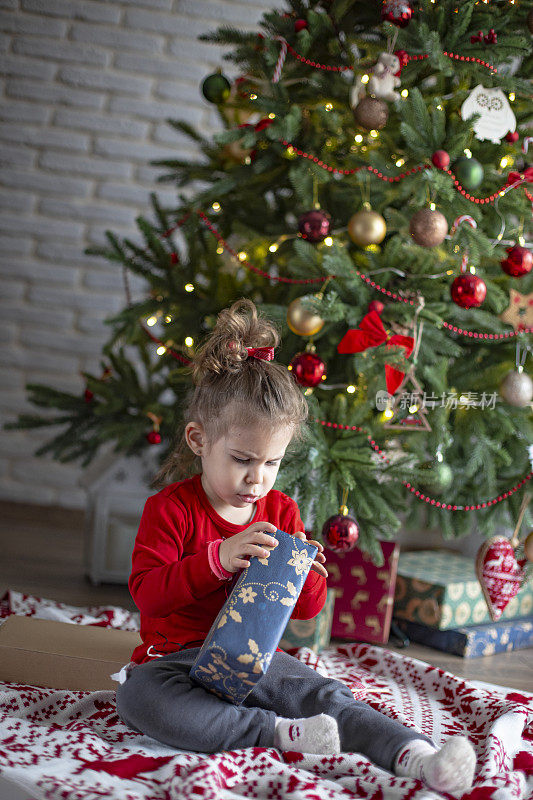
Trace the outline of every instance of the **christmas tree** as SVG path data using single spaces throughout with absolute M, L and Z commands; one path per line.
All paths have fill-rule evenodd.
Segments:
M 132 455 L 161 442 L 170 449 L 191 380 L 189 358 L 222 309 L 240 297 L 249 297 L 282 328 L 282 345 L 275 358 L 288 366 L 306 396 L 310 409 L 307 441 L 283 462 L 276 486 L 296 498 L 315 536 L 340 508 L 358 521 L 360 547 L 380 558 L 376 538 L 393 537 L 405 509 L 411 521 L 439 527 L 444 538 L 463 536 L 475 525 L 488 536 L 514 525 L 530 473 L 532 383 L 525 362 L 533 333 L 532 255 L 526 241 L 531 218 L 533 169 L 527 166 L 530 116 L 533 14 L 521 0 L 391 0 L 381 3 L 356 0 L 291 0 L 285 10 L 266 13 L 256 34 L 225 26 L 200 38 L 225 46 L 239 76 L 230 82 L 221 72 L 206 77 L 199 90 L 219 111 L 220 127 L 208 141 L 185 121 L 167 120 L 197 144 L 200 159 L 160 161 L 162 180 L 178 187 L 176 207 L 166 208 L 151 196 L 152 211 L 137 218 L 143 246 L 108 232 L 109 247 L 87 251 L 110 258 L 125 275 L 125 308 L 109 322 L 112 333 L 102 355 L 102 375 L 87 374 L 79 396 L 41 385 L 28 385 L 30 401 L 55 413 L 22 416 L 9 427 L 28 428 L 59 424 L 62 430 L 37 452 L 88 464 L 104 443 L 113 442 L 117 451 Z M 148 289 L 140 299 L 130 296 L 128 275 L 142 276 Z

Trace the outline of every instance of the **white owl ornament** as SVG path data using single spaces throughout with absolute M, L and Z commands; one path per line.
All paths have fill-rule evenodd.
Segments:
M 477 140 L 488 140 L 498 144 L 507 133 L 516 129 L 516 119 L 506 96 L 500 88 L 486 89 L 479 83 L 461 105 L 461 118 L 466 120 L 476 113 L 481 114 L 478 120 L 474 123 L 473 128 Z

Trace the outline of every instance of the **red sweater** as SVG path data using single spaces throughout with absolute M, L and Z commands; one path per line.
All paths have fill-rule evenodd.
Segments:
M 256 511 L 252 520 L 244 525 L 233 524 L 222 518 L 212 507 L 202 486 L 201 477 L 198 473 L 192 478 L 170 485 L 146 501 L 132 555 L 132 570 L 129 581 L 130 592 L 140 612 L 142 644 L 133 651 L 132 662 L 141 663 L 159 655 L 174 652 L 186 647 L 201 646 L 214 620 L 230 593 L 235 581 L 220 579 L 211 569 L 208 558 L 209 542 L 231 536 L 246 529 L 252 522 L 267 521 L 289 534 L 304 530 L 297 504 L 282 492 L 273 489 L 256 503 Z M 326 598 L 326 578 L 310 570 L 292 614 L 294 619 L 311 619 L 322 610 Z

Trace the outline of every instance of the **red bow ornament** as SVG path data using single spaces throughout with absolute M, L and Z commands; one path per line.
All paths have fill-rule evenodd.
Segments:
M 409 359 L 414 347 L 414 339 L 408 336 L 396 335 L 389 336 L 383 325 L 379 314 L 375 311 L 371 311 L 362 319 L 359 328 L 348 330 L 337 347 L 338 352 L 342 354 L 350 354 L 358 352 L 362 352 L 371 347 L 375 347 L 385 343 L 387 347 L 400 346 L 405 349 L 405 357 Z M 388 393 L 393 395 L 401 384 L 405 373 L 398 369 L 386 364 L 385 369 L 386 384 Z
M 518 182 L 533 182 L 533 167 L 527 167 L 522 173 L 516 172 L 509 172 L 507 179 L 507 186 Z

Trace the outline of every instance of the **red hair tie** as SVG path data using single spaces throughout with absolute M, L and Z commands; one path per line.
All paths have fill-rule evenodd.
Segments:
M 274 347 L 247 347 L 246 349 L 249 357 L 252 357 L 264 360 L 271 361 L 274 359 Z

